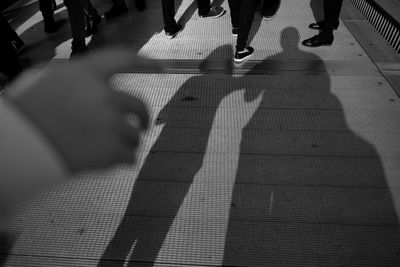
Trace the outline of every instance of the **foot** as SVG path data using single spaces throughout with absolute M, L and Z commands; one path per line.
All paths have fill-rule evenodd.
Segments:
M 309 26 L 310 29 L 319 30 L 323 30 L 325 27 L 325 21 L 318 21 L 320 22 L 311 23 Z M 334 30 L 338 30 L 337 29 L 339 25 L 339 23 L 338 23 L 334 26 Z
M 88 53 L 88 49 L 85 43 L 86 42 L 78 42 L 72 41 L 72 51 L 70 56 L 70 60 L 75 59 L 77 57 L 83 56 L 84 55 Z
M 209 11 L 206 15 L 199 15 L 200 18 L 216 18 L 220 17 L 225 14 L 225 10 L 222 7 L 218 6 L 212 6 Z
M 251 57 L 254 52 L 254 50 L 251 46 L 247 47 L 242 51 L 238 51 L 235 53 L 234 60 L 235 62 L 239 63 L 244 61 Z
M 181 25 L 177 24 L 175 30 L 171 31 L 165 31 L 165 35 L 169 37 L 171 39 L 175 38 L 181 31 L 182 33 L 183 27 Z
M 308 47 L 312 47 L 327 46 L 332 45 L 334 38 L 333 34 L 320 33 L 320 34 L 314 36 L 310 38 L 303 41 L 302 44 L 303 45 Z
M 105 12 L 104 14 L 107 19 L 110 19 L 119 16 L 128 12 L 128 9 L 125 3 L 121 4 L 114 4 L 109 11 Z
M 70 55 L 70 60 L 73 60 L 77 58 L 85 55 L 88 54 L 89 51 L 87 47 L 84 49 L 76 49 L 72 50 L 72 51 Z
M 232 30 L 232 34 L 235 38 L 236 37 L 238 36 L 239 28 L 235 27 L 233 27 Z
M 282 0 L 273 0 L 275 1 L 270 1 L 268 4 L 264 3 L 263 12 L 263 19 L 269 21 L 273 19 L 276 15 L 280 7 L 281 1 Z
M 145 10 L 146 6 L 145 0 L 135 0 L 135 3 L 138 10 L 141 11 Z

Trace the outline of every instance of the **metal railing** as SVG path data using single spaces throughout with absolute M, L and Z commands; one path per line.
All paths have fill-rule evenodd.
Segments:
M 376 29 L 391 46 L 400 54 L 400 23 L 395 19 L 387 12 L 380 6 L 373 1 L 369 0 L 351 0 L 352 3 L 357 9 Z

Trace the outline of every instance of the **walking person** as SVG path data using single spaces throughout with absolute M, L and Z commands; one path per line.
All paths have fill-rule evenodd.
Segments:
M 312 37 L 303 41 L 302 44 L 309 47 L 317 47 L 325 45 L 331 45 L 334 39 L 333 30 L 337 29 L 339 25 L 339 17 L 342 5 L 343 0 L 324 0 L 323 4 L 324 14 L 324 19 L 325 20 L 309 24 L 309 28 L 317 30 L 321 30 L 319 34 Z
M 234 61 L 238 63 L 242 62 L 248 59 L 254 53 L 254 49 L 250 46 L 247 45 L 247 41 L 248 37 L 252 24 L 254 16 L 256 4 L 257 0 L 230 0 L 228 1 L 231 12 L 232 34 L 237 37 L 236 49 L 234 57 Z
M 182 31 L 182 26 L 178 25 L 174 17 L 175 15 L 175 0 L 162 0 L 162 5 L 164 25 L 165 34 L 172 39 L 173 38 Z M 225 12 L 223 8 L 219 6 L 212 6 L 209 0 L 197 0 L 198 10 L 198 14 L 200 18 L 218 18 L 222 16 Z

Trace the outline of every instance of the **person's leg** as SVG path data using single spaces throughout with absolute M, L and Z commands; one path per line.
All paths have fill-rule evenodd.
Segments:
M 239 26 L 239 15 L 241 0 L 228 0 L 228 2 L 230 10 L 231 18 L 232 28 L 238 28 Z
M 44 23 L 44 31 L 47 33 L 51 33 L 56 31 L 57 30 L 57 26 L 55 21 L 54 18 L 53 4 L 52 0 L 39 0 L 39 8 L 42 14 Z
M 128 9 L 124 1 L 125 0 L 112 0 L 113 4 L 110 10 L 106 11 L 104 14 L 106 18 L 110 19 L 126 13 L 128 12 Z
M 262 6 L 262 14 L 264 19 L 266 20 L 270 20 L 275 16 L 279 9 L 280 8 L 281 0 L 264 0 Z
M 85 33 L 86 31 L 86 36 L 89 36 L 94 34 L 97 33 L 97 25 L 101 22 L 102 18 L 101 17 L 93 6 L 89 0 L 81 0 L 84 7 L 85 12 L 86 24 L 86 28 Z
M 343 0 L 324 0 L 324 18 L 325 22 L 324 29 L 332 33 L 335 28 L 339 25 L 339 17 L 342 5 Z
M 236 49 L 234 60 L 236 62 L 242 62 L 246 60 L 253 54 L 254 50 L 251 46 L 247 46 L 247 40 L 252 24 L 254 16 L 255 10 L 256 0 L 241 0 L 239 15 L 239 28 Z
M 317 47 L 325 45 L 331 45 L 334 39 L 333 30 L 338 27 L 339 21 L 339 17 L 341 9 L 342 4 L 343 0 L 324 0 L 324 21 L 322 25 L 320 24 L 314 29 L 319 29 L 322 31 L 317 35 L 305 40 L 301 43 L 305 46 L 312 47 Z M 315 26 L 312 24 L 308 27 L 314 28 L 310 26 Z
M 162 0 L 162 8 L 163 14 L 164 28 L 165 32 L 171 32 L 175 30 L 177 26 L 176 22 L 174 18 L 175 14 L 175 7 L 174 0 Z
M 52 2 L 51 0 L 39 0 L 39 10 L 40 10 L 42 14 L 44 19 L 49 17 L 53 17 L 54 13 L 53 9 Z
M 85 28 L 86 24 L 85 19 L 85 12 L 84 7 L 81 0 L 63 0 L 66 6 L 68 11 L 71 28 L 72 38 L 73 38 L 72 45 L 72 49 L 73 53 L 78 53 L 85 52 L 87 49 L 85 42 L 85 35 L 86 37 Z
M 236 50 L 239 51 L 243 51 L 246 46 L 247 39 L 251 28 L 254 16 L 256 0 L 241 0 L 240 6 L 239 17 L 239 29 Z
M 86 10 L 88 14 L 92 19 L 92 17 L 96 17 L 100 15 L 98 13 L 97 11 L 93 6 L 91 2 L 88 0 L 86 0 L 82 2 L 85 10 Z

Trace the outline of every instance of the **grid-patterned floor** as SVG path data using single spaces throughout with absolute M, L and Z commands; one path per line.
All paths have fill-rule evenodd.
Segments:
M 133 72 L 116 75 L 113 82 L 118 89 L 141 95 L 151 107 L 153 127 L 144 137 L 137 166 L 121 166 L 102 171 L 84 173 L 70 182 L 40 195 L 14 218 L 6 230 L 13 237 L 6 264 L 10 266 L 114 266 L 389 266 L 400 266 L 400 128 L 400 100 L 377 67 L 343 23 L 336 32 L 334 46 L 311 49 L 299 46 L 299 41 L 314 34 L 307 26 L 318 14 L 318 0 L 285 0 L 275 19 L 268 23 L 256 14 L 251 37 L 256 53 L 250 62 L 239 68 L 231 65 L 234 41 L 231 35 L 229 8 L 226 1 L 214 1 L 228 10 L 222 18 L 215 20 L 203 20 L 198 18 L 195 4 L 190 0 L 176 1 L 178 9 L 177 16 L 186 29 L 176 38 L 170 41 L 163 33 L 160 1 L 148 0 L 148 9 L 140 14 L 130 3 L 130 13 L 114 20 L 102 23 L 98 34 L 87 40 L 92 49 L 115 43 L 129 43 L 143 55 L 166 60 L 167 74 Z M 58 33 L 47 36 L 43 33 L 41 17 L 35 1 L 26 1 L 26 7 L 15 6 L 8 14 L 19 14 L 13 24 L 28 46 L 22 57 L 41 65 L 66 60 L 70 52 L 69 28 L 65 24 Z M 110 6 L 109 1 L 93 1 L 101 13 Z M 64 8 L 60 8 L 56 18 L 64 21 L 67 15 Z

